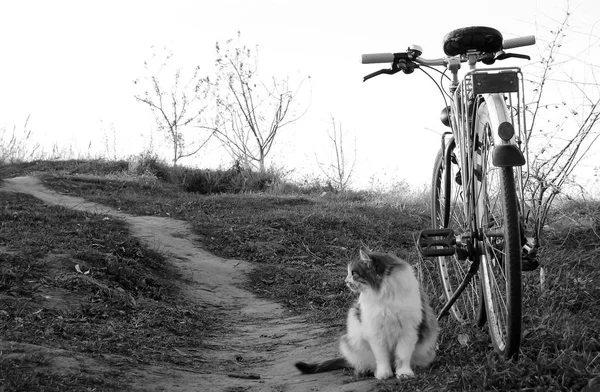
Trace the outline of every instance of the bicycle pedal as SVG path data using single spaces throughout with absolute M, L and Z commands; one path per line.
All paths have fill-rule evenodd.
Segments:
M 418 243 L 419 250 L 424 257 L 450 256 L 455 254 L 455 248 L 456 240 L 453 229 L 425 229 L 420 232 Z

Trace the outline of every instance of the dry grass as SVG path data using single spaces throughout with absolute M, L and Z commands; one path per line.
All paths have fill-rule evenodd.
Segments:
M 86 179 L 67 176 L 47 176 L 44 181 L 51 187 L 113 206 L 132 213 L 168 216 L 188 220 L 202 239 L 204 247 L 221 256 L 245 259 L 258 265 L 251 277 L 250 288 L 260 295 L 280 302 L 295 312 L 331 326 L 332 333 L 342 330 L 348 303 L 353 299 L 343 284 L 346 260 L 354 256 L 361 245 L 398 254 L 418 266 L 436 309 L 441 308 L 436 271 L 431 262 L 419 260 L 414 245 L 414 234 L 428 225 L 427 215 L 420 207 L 412 208 L 405 203 L 382 202 L 380 197 L 375 204 L 367 195 L 327 196 L 255 194 L 202 196 L 182 192 L 174 186 L 160 182 L 126 181 L 119 179 Z M 506 361 L 493 352 L 486 330 L 458 324 L 447 318 L 442 321 L 438 357 L 432 368 L 407 381 L 378 383 L 374 391 L 411 390 L 427 391 L 504 390 L 597 390 L 600 385 L 600 273 L 598 267 L 600 248 L 597 205 L 585 203 L 586 221 L 579 219 L 582 206 L 560 210 L 541 257 L 546 276 L 542 291 L 538 271 L 525 273 L 525 310 L 522 354 L 518 362 Z M 459 333 L 469 337 L 466 343 L 457 340 Z M 574 219 L 582 225 L 567 224 Z
M 98 215 L 78 212 L 59 207 L 47 206 L 30 196 L 1 192 L 0 198 L 0 332 L 3 342 L 13 342 L 39 348 L 21 356 L 0 355 L 0 378 L 3 391 L 24 390 L 30 391 L 103 390 L 123 390 L 127 367 L 137 363 L 172 363 L 185 367 L 197 367 L 196 358 L 180 356 L 172 347 L 201 346 L 203 337 L 210 333 L 216 313 L 184 303 L 175 282 L 181 278 L 161 254 L 144 246 L 131 236 L 123 222 Z M 62 373 L 52 369 L 50 360 L 63 350 L 74 356 L 114 355 L 130 358 L 116 375 L 111 370 L 93 377 L 82 374 Z

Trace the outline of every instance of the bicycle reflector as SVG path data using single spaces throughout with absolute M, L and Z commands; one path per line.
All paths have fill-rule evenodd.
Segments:
M 501 139 L 505 141 L 509 141 L 514 135 L 514 127 L 508 122 L 503 122 L 499 125 L 498 130 L 498 134 Z

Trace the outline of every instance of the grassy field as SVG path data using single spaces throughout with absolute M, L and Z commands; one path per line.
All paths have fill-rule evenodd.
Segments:
M 181 279 L 177 271 L 167 262 L 161 253 L 143 246 L 137 239 L 130 236 L 128 228 L 119 220 L 47 205 L 28 195 L 0 192 L 0 337 L 0 391 L 43 391 L 126 390 L 125 378 L 129 365 L 167 362 L 181 367 L 195 368 L 201 358 L 179 355 L 172 347 L 200 345 L 207 334 L 213 333 L 218 314 L 216 310 L 201 308 L 183 301 L 176 282 Z M 82 373 L 77 366 L 69 366 L 63 362 L 59 373 L 48 370 L 48 366 L 60 359 L 62 350 L 82 354 L 82 358 L 101 354 L 106 370 L 92 375 Z M 1 351 L 8 349 L 7 342 L 19 342 L 19 347 L 9 354 L 2 355 Z M 34 355 L 28 354 L 31 347 L 37 348 Z
M 439 285 L 433 263 L 419 258 L 414 245 L 415 234 L 429 224 L 426 202 L 392 203 L 392 199 L 364 193 L 343 195 L 250 193 L 205 195 L 184 192 L 176 184 L 166 183 L 151 176 L 136 177 L 121 173 L 121 166 L 70 162 L 59 167 L 52 164 L 22 165 L 3 169 L 4 176 L 39 170 L 47 187 L 112 206 L 134 214 L 167 216 L 188 221 L 202 240 L 202 246 L 221 257 L 245 259 L 258 266 L 249 278 L 249 288 L 259 295 L 277 301 L 312 321 L 329 324 L 335 332 L 344 328 L 346 308 L 353 299 L 343 283 L 346 263 L 363 244 L 375 250 L 394 252 L 415 265 L 437 311 L 441 306 Z M 1 237 L 0 324 L 3 339 L 84 352 L 97 350 L 148 361 L 182 361 L 159 348 L 177 344 L 178 339 L 201 339 L 220 314 L 177 305 L 177 289 L 172 283 L 178 273 L 164 264 L 160 254 L 141 246 L 118 221 L 46 206 L 31 198 L 1 193 L 0 206 Z M 441 323 L 438 358 L 430 370 L 409 381 L 378 383 L 375 390 L 457 390 L 582 390 L 591 391 L 600 389 L 600 203 L 593 202 L 565 204 L 555 216 L 541 258 L 546 273 L 545 288 L 541 289 L 538 271 L 525 273 L 525 312 L 522 356 L 518 362 L 507 361 L 494 354 L 486 332 L 445 319 Z M 45 358 L 13 358 L 0 355 L 0 371 L 8 390 L 35 390 L 50 378 L 58 387 L 46 390 L 119 389 L 120 377 L 81 379 L 35 373 L 35 361 Z M 35 312 L 35 297 L 40 290 L 60 291 L 63 305 L 49 311 Z M 100 272 L 91 279 L 74 271 L 76 262 L 85 271 L 91 266 Z M 190 321 L 182 331 L 169 321 L 184 316 Z M 138 328 L 158 331 L 152 336 L 141 335 Z M 52 228 L 39 235 L 40 224 Z M 48 260 L 60 259 L 60 268 Z M 179 366 L 195 366 L 190 362 Z

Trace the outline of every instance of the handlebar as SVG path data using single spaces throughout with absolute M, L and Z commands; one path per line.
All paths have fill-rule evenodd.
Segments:
M 363 54 L 361 60 L 362 64 L 387 63 L 392 63 L 395 61 L 402 59 L 408 59 L 422 65 L 433 66 L 445 66 L 448 62 L 447 58 L 431 59 L 426 59 L 419 57 L 414 57 L 410 56 L 410 53 L 374 53 L 372 54 Z M 532 35 L 528 36 L 520 37 L 504 40 L 503 42 L 502 49 L 511 49 L 535 44 L 535 36 Z
M 399 59 L 399 55 L 406 55 L 406 53 L 375 53 L 371 54 L 363 54 L 361 60 L 362 64 L 387 63 L 391 63 Z M 446 58 L 442 58 L 429 60 L 420 57 L 416 57 L 411 60 L 423 65 L 437 66 L 446 65 Z
M 534 45 L 536 42 L 535 36 L 531 35 L 530 36 L 526 36 L 509 39 L 507 39 L 503 41 L 503 49 L 511 49 L 519 47 Z
M 383 63 L 390 63 L 394 61 L 394 54 L 392 53 L 376 53 L 374 54 L 363 54 L 362 57 L 362 64 Z

